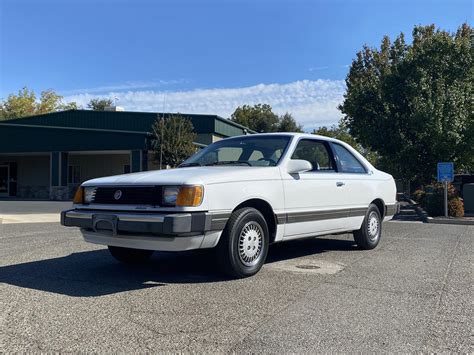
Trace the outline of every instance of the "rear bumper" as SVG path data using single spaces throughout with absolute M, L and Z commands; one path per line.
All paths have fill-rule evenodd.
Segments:
M 392 216 L 398 214 L 399 214 L 400 210 L 400 204 L 398 203 L 394 203 L 396 204 L 391 204 L 386 206 L 386 215 L 388 216 Z
M 387 221 L 388 221 L 392 219 L 395 215 L 400 213 L 400 205 L 399 203 L 395 203 L 395 204 L 386 205 L 386 213 L 384 219 L 382 220 Z

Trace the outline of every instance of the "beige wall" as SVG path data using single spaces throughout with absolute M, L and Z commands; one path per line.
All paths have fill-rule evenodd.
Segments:
M 81 174 L 81 182 L 94 178 L 114 175 L 123 174 L 124 165 L 130 165 L 130 154 L 91 154 L 89 155 L 86 154 L 82 155 L 69 155 L 69 165 L 79 165 Z
M 222 137 L 217 135 L 209 134 L 197 134 L 195 141 L 195 142 L 203 144 L 208 145 L 212 143 L 216 142 L 224 138 Z
M 223 137 L 215 135 L 212 136 L 212 141 L 213 143 L 221 140 L 224 139 Z

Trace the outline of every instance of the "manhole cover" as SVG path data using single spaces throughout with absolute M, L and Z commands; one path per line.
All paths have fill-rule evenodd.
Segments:
M 314 269 L 320 269 L 320 266 L 312 265 L 296 265 L 295 267 L 299 269 L 313 270 Z
M 290 260 L 285 260 L 268 264 L 265 266 L 270 268 L 282 271 L 286 271 L 298 273 L 328 275 L 335 274 L 344 269 L 345 265 L 321 260 L 301 260 L 288 259 Z

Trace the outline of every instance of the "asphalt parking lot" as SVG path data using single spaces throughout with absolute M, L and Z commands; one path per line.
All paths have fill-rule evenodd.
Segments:
M 380 246 L 374 251 L 357 251 L 350 235 L 339 235 L 275 245 L 271 248 L 268 261 L 260 273 L 248 279 L 230 280 L 223 278 L 215 268 L 210 252 L 156 253 L 150 263 L 142 266 L 126 267 L 113 260 L 104 247 L 83 243 L 78 230 L 62 228 L 58 223 L 20 223 L 0 224 L 0 352 L 69 352 L 73 351 L 98 352 L 188 351 L 205 352 L 266 352 L 271 353 L 294 352 L 473 352 L 472 341 L 473 298 L 472 283 L 474 226 L 435 225 L 412 222 L 389 222 L 384 224 L 384 234 Z

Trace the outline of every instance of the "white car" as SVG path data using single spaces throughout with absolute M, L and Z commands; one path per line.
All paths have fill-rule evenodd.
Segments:
M 154 251 L 180 251 L 215 247 L 222 270 L 235 277 L 244 277 L 256 274 L 265 262 L 270 244 L 297 239 L 344 232 L 353 232 L 355 241 L 361 249 L 373 249 L 379 242 L 382 231 L 382 222 L 390 219 L 398 211 L 395 182 L 391 175 L 378 170 L 349 145 L 338 140 L 316 135 L 291 133 L 275 133 L 240 136 L 219 141 L 210 145 L 185 161 L 176 169 L 143 172 L 93 179 L 82 184 L 75 196 L 73 209 L 61 212 L 61 223 L 65 226 L 80 227 L 85 241 L 106 245 L 114 257 L 123 262 L 140 262 L 150 257 Z

